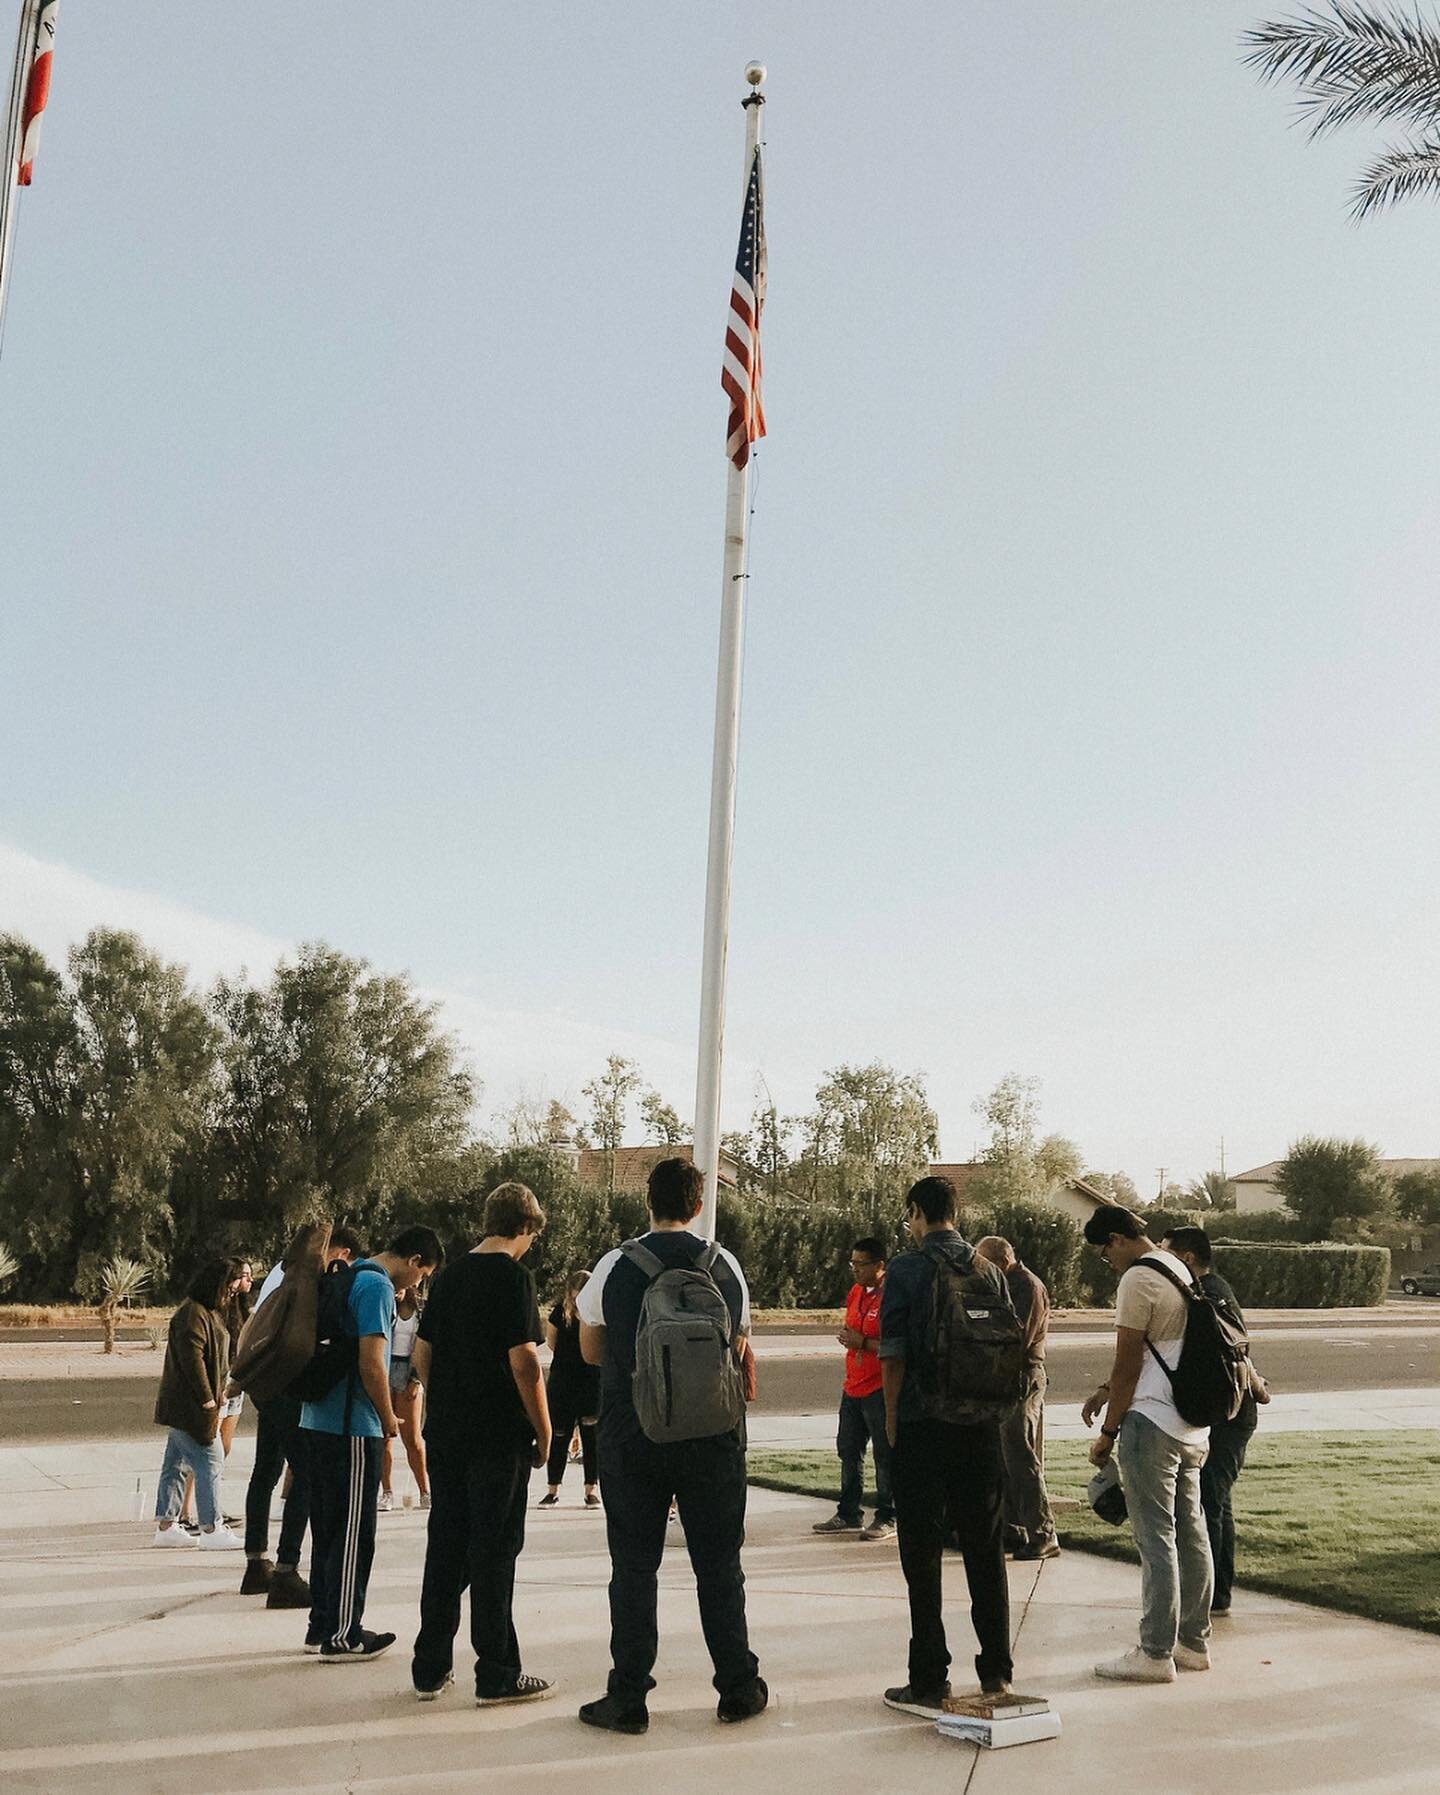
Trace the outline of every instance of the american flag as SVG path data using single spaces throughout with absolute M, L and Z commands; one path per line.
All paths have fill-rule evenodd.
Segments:
M 760 149 L 755 148 L 745 200 L 726 332 L 721 384 L 730 401 L 726 453 L 737 469 L 748 463 L 751 444 L 766 434 L 761 392 L 760 326 L 766 283 L 766 253 L 763 214 L 763 184 Z
M 59 0 L 40 0 L 37 5 L 30 65 L 25 81 L 20 122 L 17 184 L 29 186 L 33 178 L 33 166 L 43 115 L 49 96 L 55 29 Z

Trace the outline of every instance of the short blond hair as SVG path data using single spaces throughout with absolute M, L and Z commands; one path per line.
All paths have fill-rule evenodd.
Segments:
M 538 1234 L 543 1231 L 545 1219 L 543 1210 L 530 1188 L 516 1180 L 498 1186 L 487 1195 L 482 1220 L 482 1228 L 485 1235 L 512 1239 L 522 1234 Z

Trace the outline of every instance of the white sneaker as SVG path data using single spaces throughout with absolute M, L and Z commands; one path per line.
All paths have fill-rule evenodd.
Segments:
M 209 1531 L 201 1531 L 198 1542 L 202 1550 L 244 1550 L 244 1539 L 222 1524 Z
M 1173 1683 L 1176 1679 L 1175 1663 L 1171 1657 L 1153 1658 L 1137 1646 L 1116 1659 L 1094 1665 L 1094 1674 L 1101 1679 L 1135 1683 Z
M 1212 1665 L 1207 1646 L 1196 1649 L 1177 1643 L 1173 1655 L 1173 1661 L 1178 1669 L 1189 1671 L 1208 1671 Z
M 188 1533 L 183 1527 L 176 1523 L 167 1528 L 157 1526 L 152 1542 L 153 1546 L 162 1548 L 189 1547 L 195 1543 L 195 1537 Z
M 377 1511 L 387 1513 L 392 1511 L 394 1506 L 393 1492 L 381 1490 L 377 1500 Z

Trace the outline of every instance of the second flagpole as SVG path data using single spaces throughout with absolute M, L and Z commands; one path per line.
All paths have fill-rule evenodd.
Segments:
M 705 1238 L 715 1237 L 726 978 L 745 613 L 746 553 L 750 469 L 748 455 L 740 467 L 730 461 L 727 476 L 721 619 L 714 730 L 693 1157 L 704 1176 L 703 1208 L 696 1227 Z M 754 63 L 745 71 L 752 90 L 744 102 L 746 116 L 745 179 L 749 184 L 759 140 L 765 69 Z

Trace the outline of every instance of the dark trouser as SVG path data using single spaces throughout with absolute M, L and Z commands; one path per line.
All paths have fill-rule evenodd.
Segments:
M 307 1430 L 305 1448 L 310 1470 L 312 1533 L 310 1639 L 345 1646 L 359 1642 L 375 1541 L 377 1504 L 383 1443 L 379 1437 L 343 1435 Z
M 546 1389 L 552 1428 L 552 1446 L 547 1466 L 547 1484 L 558 1486 L 562 1481 L 568 1461 L 568 1449 L 576 1424 L 580 1429 L 584 1483 L 590 1487 L 597 1482 L 597 1424 L 593 1417 L 598 1407 L 598 1396 L 568 1389 L 563 1383 L 557 1388 L 553 1381 Z
M 1235 1420 L 1210 1429 L 1209 1455 L 1200 1472 L 1200 1497 L 1211 1547 L 1214 1572 L 1213 1608 L 1227 1609 L 1231 1605 L 1234 1570 L 1235 1539 L 1232 1500 L 1233 1486 L 1244 1464 L 1248 1445 L 1258 1423 L 1254 1398 L 1247 1396 Z
M 258 1420 L 254 1463 L 245 1499 L 245 1548 L 248 1556 L 263 1556 L 268 1548 L 270 1503 L 287 1460 L 292 1470 L 291 1493 L 285 1500 L 277 1552 L 277 1564 L 298 1568 L 305 1530 L 309 1522 L 309 1476 L 304 1449 L 307 1436 L 300 1426 L 301 1400 L 281 1395 L 256 1405 Z
M 747 1493 L 744 1445 L 738 1432 L 694 1441 L 656 1445 L 641 1435 L 609 1433 L 601 1415 L 600 1464 L 612 1571 L 609 1589 L 612 1665 L 608 1689 L 624 1707 L 643 1706 L 657 1654 L 657 1575 L 665 1545 L 670 1500 L 676 1500 L 695 1579 L 703 1633 L 714 1667 L 713 1685 L 722 1696 L 743 1690 L 758 1673 L 758 1661 L 749 1648 L 741 1556 Z
M 1054 1537 L 1055 1527 L 1044 1478 L 1043 1453 L 1044 1403 L 1047 1381 L 1044 1364 L 1031 1366 L 1025 1398 L 1011 1409 L 1002 1422 L 1000 1433 L 1004 1479 L 1004 1529 L 1008 1544 L 1022 1550 L 1043 1545 Z
M 842 1393 L 836 1442 L 841 1471 L 840 1492 L 837 1513 L 852 1525 L 860 1521 L 863 1501 L 863 1468 L 867 1442 L 873 1446 L 876 1493 L 875 1521 L 894 1521 L 894 1505 L 891 1487 L 891 1450 L 886 1432 L 883 1392 L 877 1391 L 861 1398 Z
M 911 1623 L 909 1682 L 916 1691 L 930 1694 L 947 1683 L 950 1661 L 942 1615 L 942 1553 L 948 1530 L 959 1538 L 971 1601 L 971 1618 L 980 1648 L 974 1663 L 980 1680 L 1011 1679 L 1008 1584 L 1003 1552 L 1001 1451 L 997 1423 L 962 1425 L 929 1419 L 901 1424 L 892 1464 L 900 1559 L 908 1589 Z
M 457 1441 L 426 1437 L 431 1499 L 420 1606 L 421 1622 L 414 1646 L 412 1675 L 416 1688 L 436 1688 L 452 1670 L 454 1641 L 460 1624 L 462 1595 L 468 1585 L 477 1696 L 495 1696 L 510 1690 L 521 1670 L 520 1652 L 512 1620 L 515 1564 L 524 1542 L 526 1500 L 532 1463 L 528 1445 L 486 1437 Z

